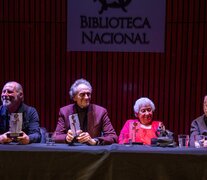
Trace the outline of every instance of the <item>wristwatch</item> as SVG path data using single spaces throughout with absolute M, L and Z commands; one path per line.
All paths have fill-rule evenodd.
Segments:
M 96 142 L 95 146 L 96 145 L 99 145 L 100 142 L 98 138 L 94 138 L 94 139 Z

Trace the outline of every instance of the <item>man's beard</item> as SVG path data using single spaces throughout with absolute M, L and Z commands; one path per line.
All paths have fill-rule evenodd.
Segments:
M 16 104 L 18 100 L 18 98 L 16 97 L 3 97 L 2 100 L 3 105 L 7 107 L 10 107 Z
M 5 99 L 1 102 L 3 102 L 3 106 L 7 106 L 6 107 L 10 106 L 12 102 L 10 101 L 12 100 L 6 99 Z

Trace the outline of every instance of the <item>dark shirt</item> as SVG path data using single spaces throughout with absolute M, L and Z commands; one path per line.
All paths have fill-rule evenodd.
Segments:
M 37 112 L 35 108 L 22 103 L 16 112 L 17 113 L 23 113 L 22 131 L 28 135 L 30 139 L 30 143 L 39 142 L 41 138 L 39 126 L 39 117 Z M 4 106 L 0 106 L 0 134 L 3 134 L 9 131 L 9 123 L 10 117 L 7 108 Z
M 204 121 L 207 127 L 207 117 L 205 115 L 204 117 Z M 207 134 L 206 133 L 206 135 L 207 135 Z
M 87 132 L 87 125 L 88 117 L 87 119 L 88 108 L 81 108 L 76 104 L 75 103 L 75 108 L 77 112 L 80 124 L 80 127 L 83 132 Z

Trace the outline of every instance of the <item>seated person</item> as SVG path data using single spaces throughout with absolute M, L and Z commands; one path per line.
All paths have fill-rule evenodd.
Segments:
M 204 114 L 200 116 L 194 120 L 192 121 L 190 131 L 190 146 L 195 146 L 194 141 L 195 134 L 196 135 L 205 135 L 206 137 L 207 133 L 207 94 L 204 98 L 203 107 Z M 204 145 L 206 147 L 207 147 L 207 143 L 205 140 Z
M 63 142 L 69 143 L 76 142 L 84 144 L 93 145 L 105 145 L 115 143 L 117 142 L 117 136 L 115 131 L 111 123 L 106 109 L 100 106 L 90 103 L 91 99 L 92 88 L 89 82 L 83 79 L 77 79 L 71 87 L 69 93 L 70 97 L 74 100 L 74 104 L 67 105 L 67 106 L 60 108 L 58 121 L 56 129 L 54 135 L 55 142 L 60 143 L 65 143 Z M 77 112 L 81 130 L 77 131 L 78 136 L 71 131 L 69 120 L 69 115 L 75 114 Z
M 8 82 L 4 85 L 1 96 L 1 100 L 3 105 L 0 106 L 0 143 L 4 144 L 5 143 L 9 143 L 13 141 L 17 141 L 21 144 L 27 144 L 36 142 L 40 142 L 41 134 L 40 136 L 39 123 L 39 119 L 38 114 L 35 108 L 27 105 L 23 103 L 24 97 L 23 89 L 21 85 L 19 83 L 12 81 L 13 82 Z M 21 130 L 22 135 L 14 139 L 8 136 L 10 132 L 9 131 L 10 127 L 9 126 L 10 117 L 11 113 L 23 113 L 22 132 Z
M 158 134 L 157 133 L 158 128 L 163 127 L 163 126 L 162 122 L 158 121 L 154 121 L 152 120 L 153 116 L 153 111 L 155 110 L 155 106 L 153 102 L 149 99 L 145 97 L 139 99 L 135 102 L 134 109 L 135 117 L 138 119 L 133 119 L 127 120 L 120 133 L 118 143 L 119 141 L 119 144 L 129 143 L 130 141 L 135 142 L 139 142 L 148 145 L 152 144 L 151 143 L 151 139 L 153 138 L 157 138 Z

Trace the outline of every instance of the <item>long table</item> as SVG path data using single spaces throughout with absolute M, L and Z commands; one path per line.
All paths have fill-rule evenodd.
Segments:
M 155 180 L 194 179 L 198 180 L 203 179 L 207 179 L 207 148 L 178 148 L 180 147 L 170 148 L 154 147 L 138 145 L 122 145 L 114 144 L 106 146 L 69 146 L 66 144 L 56 144 L 53 146 L 49 146 L 45 144 L 35 144 L 23 145 L 11 144 L 9 145 L 0 145 L 0 180 L 10 180 L 14 179 L 25 180 L 86 180 L 109 180 L 144 179 Z

